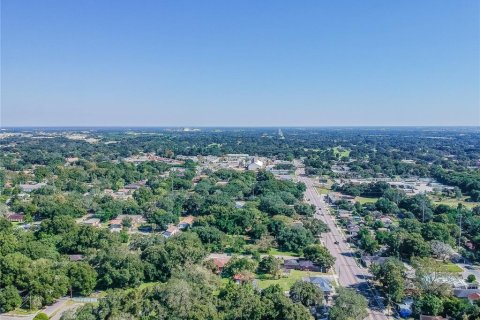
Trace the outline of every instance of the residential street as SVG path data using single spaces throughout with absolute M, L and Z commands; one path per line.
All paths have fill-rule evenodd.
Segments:
M 335 266 L 335 271 L 338 276 L 338 281 L 341 286 L 357 289 L 369 299 L 369 319 L 389 319 L 384 313 L 384 309 L 381 297 L 377 297 L 370 288 L 367 280 L 371 275 L 368 270 L 358 265 L 355 260 L 353 251 L 345 241 L 345 237 L 341 230 L 336 226 L 334 218 L 330 215 L 328 207 L 323 198 L 316 190 L 312 179 L 304 175 L 304 168 L 299 168 L 296 173 L 297 179 L 306 184 L 307 188 L 305 196 L 308 202 L 314 204 L 317 208 L 316 218 L 321 220 L 327 224 L 331 231 L 323 235 L 321 240 L 326 247 L 336 259 Z M 338 244 L 334 244 L 337 240 Z

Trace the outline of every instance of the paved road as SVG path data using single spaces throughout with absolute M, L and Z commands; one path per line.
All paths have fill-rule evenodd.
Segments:
M 75 309 L 84 304 L 82 303 L 68 303 L 70 298 L 64 297 L 58 300 L 54 303 L 34 313 L 27 315 L 18 315 L 4 314 L 0 314 L 0 320 L 32 320 L 38 312 L 42 312 L 46 314 L 53 320 L 59 320 L 62 314 L 66 311 L 71 309 Z
M 312 179 L 304 175 L 304 168 L 297 169 L 297 179 L 305 184 L 307 188 L 305 195 L 308 202 L 314 204 L 317 208 L 316 218 L 321 220 L 327 224 L 330 229 L 330 232 L 323 234 L 321 239 L 323 243 L 336 259 L 334 268 L 338 276 L 339 284 L 344 287 L 349 287 L 357 289 L 369 299 L 369 319 L 378 320 L 383 320 L 390 319 L 382 311 L 384 308 L 380 297 L 376 296 L 368 284 L 367 279 L 371 277 L 367 269 L 358 266 L 355 260 L 353 251 L 346 242 L 344 235 L 336 224 L 332 215 L 330 215 L 328 207 L 323 198 L 317 191 L 315 187 Z M 334 243 L 338 240 L 338 244 Z
M 456 265 L 463 269 L 462 275 L 463 273 L 463 278 L 467 278 L 469 275 L 473 274 L 477 279 L 478 281 L 480 278 L 480 269 L 477 269 L 480 267 L 474 267 L 470 264 L 461 263 L 457 263 Z

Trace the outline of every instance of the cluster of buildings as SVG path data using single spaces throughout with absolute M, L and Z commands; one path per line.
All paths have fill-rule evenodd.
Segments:
M 348 183 L 356 185 L 362 184 L 366 184 L 378 182 L 384 182 L 388 183 L 392 187 L 404 191 L 405 193 L 414 195 L 417 194 L 433 192 L 441 192 L 447 190 L 453 190 L 454 187 L 445 185 L 438 182 L 432 178 L 424 178 L 413 177 L 409 178 L 359 178 L 345 179 L 343 178 L 334 180 L 336 184 L 341 185 Z
M 177 225 L 173 224 L 171 224 L 166 228 L 168 229 L 161 233 L 165 238 L 169 238 L 177 234 L 183 230 L 188 228 L 192 226 L 194 222 L 194 217 L 190 215 L 189 216 L 183 217 Z
M 47 185 L 45 184 L 47 183 L 39 182 L 41 183 L 33 182 L 28 182 L 30 183 L 23 184 L 19 184 L 18 186 L 22 192 L 29 193 L 33 191 L 37 190 Z
M 326 303 L 330 302 L 335 292 L 335 281 L 333 276 L 321 275 L 310 275 L 302 278 L 302 281 L 312 283 L 319 287 L 319 288 L 324 294 L 324 298 Z M 283 259 L 282 272 L 283 276 L 288 276 L 292 270 L 308 271 L 315 272 L 322 271 L 320 268 L 310 261 L 305 259 L 290 258 L 292 259 Z M 217 274 L 221 274 L 224 268 L 232 258 L 232 256 L 223 254 L 210 254 L 207 258 L 212 264 L 215 269 Z M 232 278 L 235 282 L 239 283 L 247 281 L 242 274 L 235 274 Z
M 152 161 L 153 162 L 160 162 L 172 165 L 183 165 L 184 161 L 176 159 L 161 157 L 156 155 L 152 153 L 147 153 L 149 154 L 142 154 L 129 157 L 125 158 L 124 161 L 132 163 L 137 164 L 144 162 Z
M 147 181 L 146 180 L 142 180 L 135 183 L 128 184 L 118 190 L 106 189 L 102 192 L 106 195 L 110 196 L 115 199 L 120 200 L 128 200 L 133 198 L 133 195 L 134 191 L 139 189 L 145 185 Z

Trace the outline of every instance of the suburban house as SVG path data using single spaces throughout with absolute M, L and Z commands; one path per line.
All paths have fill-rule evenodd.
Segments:
M 476 292 L 477 293 L 472 293 L 467 296 L 467 298 L 471 304 L 475 304 L 473 303 L 480 301 L 480 293 Z
M 257 160 L 253 159 L 252 160 L 247 166 L 247 170 L 249 170 L 254 171 L 262 169 L 264 167 L 264 163 L 260 160 Z
M 300 260 L 299 263 L 299 270 L 306 271 L 315 271 L 319 268 L 317 267 L 316 267 L 312 261 L 306 260 Z
M 292 270 L 313 271 L 318 271 L 319 269 L 312 261 L 300 259 L 286 259 L 283 264 L 284 269 L 288 270 Z
M 141 188 L 141 186 L 140 185 L 135 183 L 133 183 L 125 185 L 124 189 L 131 190 L 136 190 Z
M 235 282 L 235 283 L 240 284 L 248 282 L 250 282 L 255 279 L 254 278 L 253 274 L 252 275 L 249 271 L 241 272 L 234 275 L 232 278 Z
M 244 207 L 245 205 L 245 201 L 236 201 L 235 204 L 235 208 L 239 209 Z
M 230 261 L 231 257 L 227 256 L 224 256 L 220 257 L 215 257 L 209 260 L 212 261 L 216 268 L 217 273 L 221 273 L 225 265 Z
M 105 189 L 104 192 L 105 194 L 110 196 L 115 199 L 126 200 L 131 199 L 133 198 L 131 190 L 123 188 L 116 191 L 115 191 L 111 189 Z
M 299 267 L 299 263 L 297 259 L 287 259 L 289 260 L 285 260 L 283 265 L 285 269 L 292 269 L 297 270 Z
M 383 225 L 387 227 L 391 225 L 392 225 L 393 222 L 392 219 L 386 216 L 384 216 L 380 218 L 380 220 L 383 224 Z
M 172 224 L 170 224 L 167 229 L 163 232 L 162 233 L 163 236 L 167 238 L 171 238 L 169 237 L 173 236 L 179 232 L 180 232 L 180 229 L 176 226 Z
M 118 219 L 113 219 L 109 221 L 109 228 L 111 232 L 119 232 L 123 229 L 122 220 L 117 218 Z
M 69 157 L 65 158 L 66 163 L 68 164 L 72 164 L 79 161 L 79 158 L 77 157 Z
M 357 225 L 352 225 L 352 224 L 348 226 L 348 231 L 350 236 L 353 237 L 357 236 L 359 231 L 360 231 L 360 227 Z
M 98 227 L 102 224 L 101 223 L 100 219 L 96 218 L 92 218 L 88 219 L 84 221 L 83 222 L 84 225 L 88 225 L 94 227 Z
M 480 294 L 480 289 L 454 289 L 453 291 L 453 295 L 458 298 L 467 299 L 469 295 L 473 294 L 478 293 Z
M 226 161 L 239 161 L 248 159 L 250 156 L 247 154 L 226 154 L 224 157 Z
M 305 282 L 309 282 L 316 285 L 324 294 L 326 299 L 333 293 L 333 287 L 331 282 L 328 278 L 319 276 L 313 276 L 311 277 L 305 277 L 301 279 Z
M 47 183 L 32 183 L 30 184 L 20 184 L 18 187 L 24 192 L 31 192 L 39 189 L 47 185 L 45 184 Z
M 68 255 L 69 260 L 73 262 L 82 261 L 84 258 L 84 256 L 80 254 L 71 254 L 73 255 Z
M 344 195 L 340 193 L 336 192 L 331 192 L 327 195 L 326 199 L 328 203 L 333 204 L 334 204 L 339 201 L 344 200 L 353 204 L 355 201 L 355 197 L 347 195 Z
M 118 219 L 121 221 L 123 221 L 125 219 L 129 219 L 131 220 L 132 228 L 135 228 L 142 224 L 146 223 L 147 222 L 145 218 L 141 215 L 123 214 L 119 215 L 118 215 L 116 219 Z
M 181 220 L 177 226 L 180 230 L 182 230 L 192 226 L 194 221 L 194 217 L 190 215 L 181 219 Z
M 25 215 L 21 214 L 12 213 L 7 216 L 7 220 L 9 220 L 11 222 L 18 222 L 23 223 L 25 219 Z
M 373 264 L 378 264 L 378 265 L 382 264 L 386 261 L 387 257 L 373 256 L 365 255 L 361 257 L 362 262 L 367 268 L 371 266 Z

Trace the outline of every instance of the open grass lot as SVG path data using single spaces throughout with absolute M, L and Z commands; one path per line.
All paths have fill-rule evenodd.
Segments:
M 355 197 L 355 201 L 360 202 L 362 204 L 370 203 L 374 203 L 379 199 L 377 198 L 373 198 L 361 197 L 357 196 L 359 197 Z
M 340 147 L 337 147 L 333 148 L 335 154 L 339 154 L 340 157 L 345 157 L 343 156 L 348 157 L 350 154 L 350 150 L 347 150 Z
M 271 248 L 268 252 L 269 255 L 275 255 L 286 256 L 299 257 L 299 254 L 295 253 L 296 252 L 286 251 L 279 251 L 279 250 L 275 248 Z
M 328 178 L 326 183 L 320 183 L 320 186 L 316 186 L 317 191 L 321 194 L 327 194 L 331 191 L 331 187 L 333 184 L 333 180 Z
M 444 272 L 460 273 L 463 272 L 462 268 L 452 263 L 448 262 L 444 264 Z
M 435 205 L 441 205 L 439 204 L 447 205 L 453 207 L 457 207 L 459 203 L 468 208 L 471 209 L 477 206 L 480 206 L 480 202 L 470 202 L 466 201 L 467 197 L 463 197 L 459 199 L 447 198 L 440 198 L 434 195 L 433 195 L 429 197 Z
M 263 289 L 271 285 L 279 285 L 284 291 L 288 291 L 293 284 L 298 280 L 300 280 L 304 277 L 319 275 L 325 275 L 324 273 L 318 272 L 301 271 L 297 270 L 292 270 L 288 277 L 282 277 L 278 279 L 257 279 L 259 287 Z
M 330 190 L 329 188 L 320 187 L 316 187 L 317 190 L 319 194 L 327 194 L 331 191 Z
M 8 315 L 15 316 L 26 316 L 35 314 L 38 310 L 30 310 L 19 308 L 16 309 L 12 311 L 8 312 Z

